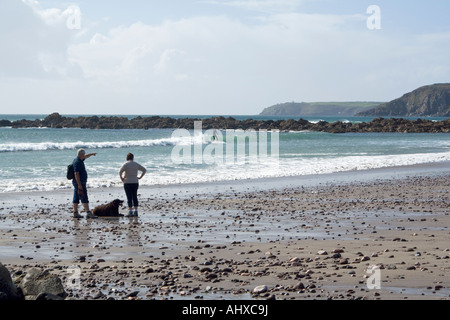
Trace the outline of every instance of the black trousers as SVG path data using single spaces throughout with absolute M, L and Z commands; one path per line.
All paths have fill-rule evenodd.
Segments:
M 133 184 L 124 184 L 124 187 L 127 198 L 128 203 L 128 207 L 130 208 L 134 207 L 138 207 L 139 204 L 137 196 L 137 192 L 139 187 L 139 184 L 137 183 Z

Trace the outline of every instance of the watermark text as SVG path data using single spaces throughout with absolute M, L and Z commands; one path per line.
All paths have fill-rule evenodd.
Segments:
M 379 6 L 377 5 L 370 5 L 367 9 L 367 14 L 371 15 L 367 18 L 367 28 L 370 30 L 381 30 L 381 10 Z
M 279 130 L 274 130 L 270 131 L 266 130 L 255 130 L 227 129 L 224 136 L 221 130 L 209 129 L 203 132 L 201 120 L 194 123 L 194 131 L 192 136 L 190 131 L 186 129 L 177 129 L 172 134 L 172 138 L 179 141 L 172 150 L 171 157 L 172 162 L 178 164 L 193 164 L 198 165 L 205 164 L 209 165 L 216 164 L 240 164 L 260 162 L 268 160 L 273 160 L 274 164 L 278 163 L 279 157 Z

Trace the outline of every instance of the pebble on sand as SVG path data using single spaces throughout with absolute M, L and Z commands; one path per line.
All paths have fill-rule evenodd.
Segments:
M 268 287 L 265 285 L 260 285 L 262 286 L 258 286 L 253 289 L 253 293 L 258 294 L 264 293 L 268 291 Z

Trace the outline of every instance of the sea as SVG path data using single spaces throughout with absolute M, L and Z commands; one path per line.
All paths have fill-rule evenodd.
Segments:
M 147 174 L 141 181 L 141 185 L 164 185 L 280 177 L 330 173 L 450 161 L 450 134 L 374 133 L 358 133 L 336 134 L 306 131 L 296 132 L 257 132 L 257 140 L 249 138 L 240 139 L 225 130 L 212 131 L 160 129 L 138 130 L 100 130 L 69 128 L 31 128 L 17 129 L 5 127 L 0 129 L 0 193 L 15 192 L 48 191 L 73 188 L 66 176 L 67 167 L 75 159 L 77 150 L 82 147 L 89 153 L 98 154 L 86 161 L 89 188 L 104 188 L 122 186 L 119 170 L 129 152 L 135 154 L 135 161 L 147 168 Z M 370 121 L 374 118 L 337 117 L 303 117 L 310 122 L 325 121 L 329 122 L 340 121 L 356 123 Z M 48 115 L 22 115 L 0 114 L 0 118 L 13 121 L 21 119 L 33 120 L 43 119 Z M 250 116 L 231 115 L 235 119 L 275 120 L 286 119 L 290 117 Z M 213 116 L 200 115 L 176 116 L 172 118 L 191 118 L 205 119 Z M 138 115 L 123 115 L 130 119 Z M 257 149 L 256 156 L 252 156 L 252 151 Z M 436 121 L 444 118 L 429 118 Z M 80 115 L 63 115 L 75 117 Z M 254 150 L 253 143 L 258 145 Z

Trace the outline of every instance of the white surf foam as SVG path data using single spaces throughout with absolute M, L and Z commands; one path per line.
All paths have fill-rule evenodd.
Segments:
M 353 156 L 329 158 L 290 158 L 277 160 L 270 157 L 261 162 L 241 164 L 223 164 L 207 166 L 203 165 L 186 167 L 177 167 L 169 162 L 157 170 L 150 170 L 146 176 L 141 182 L 142 185 L 162 185 L 210 182 L 251 179 L 295 176 L 321 174 L 358 170 L 364 170 L 400 166 L 450 161 L 450 152 L 443 153 L 372 156 Z M 63 178 L 53 179 L 43 176 L 33 178 L 8 180 L 0 181 L 0 192 L 47 191 L 72 188 L 71 182 Z M 115 187 L 123 185 L 114 169 L 107 172 L 93 171 L 89 178 L 89 188 Z

